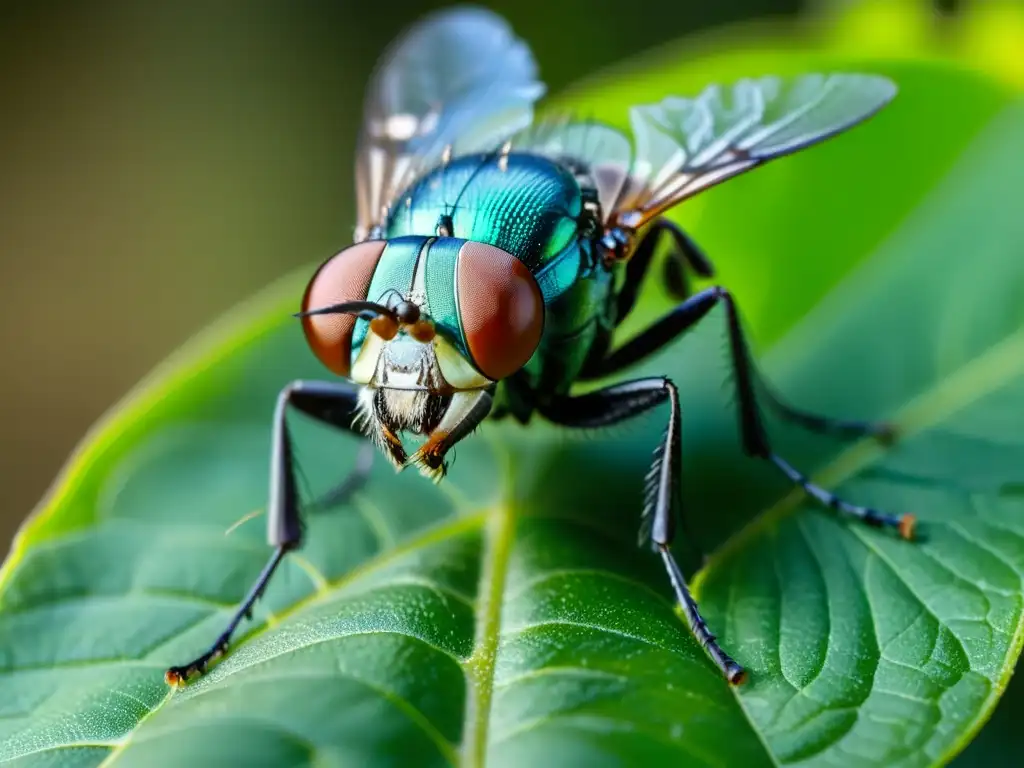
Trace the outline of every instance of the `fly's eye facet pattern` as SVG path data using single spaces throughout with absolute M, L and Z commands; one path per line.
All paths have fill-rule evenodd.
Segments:
M 497 381 L 513 374 L 527 363 L 539 345 L 544 323 L 544 301 L 536 281 L 528 269 L 519 259 L 494 246 L 477 242 L 467 242 L 462 246 L 458 261 L 457 282 L 459 316 L 468 351 L 479 370 L 490 379 Z
M 362 301 L 366 299 L 372 278 L 386 245 L 384 240 L 361 242 L 342 251 L 323 264 L 309 283 L 302 304 L 302 312 L 350 301 Z M 350 374 L 352 341 L 357 315 L 348 313 L 337 313 L 302 317 L 302 325 L 309 346 L 319 360 L 332 372 L 346 377 Z

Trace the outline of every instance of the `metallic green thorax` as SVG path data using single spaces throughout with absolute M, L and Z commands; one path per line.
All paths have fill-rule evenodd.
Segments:
M 459 325 L 454 269 L 459 248 L 466 239 L 491 244 L 519 258 L 536 278 L 546 305 L 544 334 L 537 352 L 525 369 L 535 387 L 549 391 L 566 391 L 578 372 L 606 310 L 611 275 L 593 260 L 593 244 L 584 227 L 583 193 L 578 182 L 565 167 L 546 158 L 528 153 L 464 155 L 420 178 L 395 201 L 382 235 L 389 241 L 372 280 L 368 296 L 375 301 L 392 289 L 404 294 L 411 292 L 417 264 L 422 258 L 424 298 L 435 324 L 464 351 L 464 341 Z M 353 339 L 353 360 L 367 332 L 365 320 L 358 322 Z
M 388 238 L 406 235 L 436 235 L 441 216 L 450 216 L 452 237 L 491 244 L 519 258 L 535 276 L 546 301 L 551 302 L 568 289 L 580 273 L 582 256 L 579 240 L 579 218 L 583 207 L 580 187 L 566 169 L 542 157 L 526 154 L 511 154 L 503 157 L 489 154 L 462 157 L 427 174 L 396 200 L 385 231 Z

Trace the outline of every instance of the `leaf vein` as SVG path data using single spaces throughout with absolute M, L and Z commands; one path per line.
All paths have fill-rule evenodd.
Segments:
M 944 627 L 950 632 L 950 636 L 955 640 L 958 649 L 966 659 L 971 660 L 971 657 L 961 639 L 935 611 L 931 606 L 916 590 L 899 570 L 894 562 L 872 538 L 855 526 L 848 528 L 854 535 L 877 560 L 881 564 L 885 566 L 896 579 L 901 582 L 908 591 L 918 602 L 927 613 L 933 617 L 939 626 Z

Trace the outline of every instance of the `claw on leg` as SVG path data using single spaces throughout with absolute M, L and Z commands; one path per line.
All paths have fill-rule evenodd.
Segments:
M 228 637 L 222 636 L 214 646 L 206 653 L 187 665 L 170 667 L 165 673 L 164 679 L 167 685 L 174 687 L 180 687 L 186 684 L 192 676 L 205 674 L 209 663 L 218 659 L 226 653 L 229 641 Z

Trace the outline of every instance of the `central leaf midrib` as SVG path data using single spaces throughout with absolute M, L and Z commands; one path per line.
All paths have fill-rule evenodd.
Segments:
M 478 602 L 476 614 L 476 631 L 473 652 L 464 665 L 467 681 L 467 692 L 460 763 L 468 768 L 481 768 L 485 765 L 494 685 L 495 666 L 497 657 L 508 565 L 514 533 L 514 511 L 511 503 L 505 503 L 490 512 L 485 529 L 482 575 L 478 592 Z

